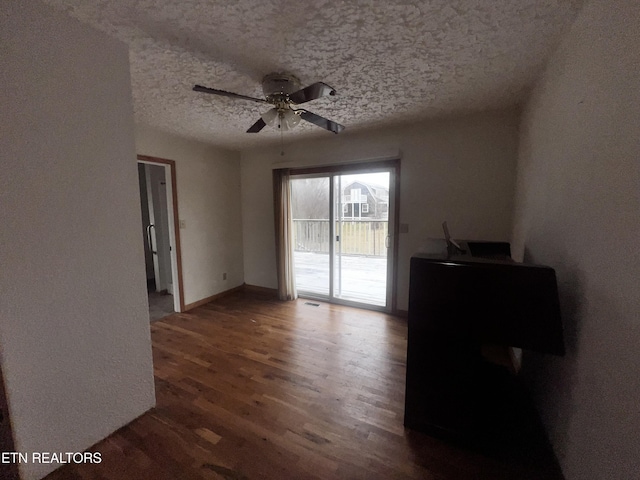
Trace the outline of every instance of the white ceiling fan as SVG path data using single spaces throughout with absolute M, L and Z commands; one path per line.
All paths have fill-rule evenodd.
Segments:
M 293 108 L 297 105 L 326 96 L 332 96 L 336 94 L 335 89 L 323 82 L 316 82 L 304 88 L 299 88 L 300 82 L 294 75 L 283 73 L 272 73 L 265 76 L 262 81 L 262 85 L 265 99 L 256 98 L 222 90 L 210 88 L 199 85 L 193 87 L 194 91 L 224 96 L 273 105 L 271 109 L 262 114 L 260 118 L 248 129 L 247 133 L 258 133 L 267 125 L 273 126 L 283 132 L 295 127 L 302 119 L 336 134 L 344 130 L 344 126 L 302 108 Z

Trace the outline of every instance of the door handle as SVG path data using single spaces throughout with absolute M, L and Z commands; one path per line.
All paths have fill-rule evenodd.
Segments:
M 151 232 L 151 228 L 154 228 L 155 231 L 155 225 L 151 224 L 146 227 L 147 237 L 147 241 L 148 247 L 152 254 L 158 254 L 156 253 L 158 252 L 153 249 L 153 242 Z
M 385 248 L 389 248 L 390 244 L 390 240 L 391 236 L 390 234 L 387 234 L 385 238 Z

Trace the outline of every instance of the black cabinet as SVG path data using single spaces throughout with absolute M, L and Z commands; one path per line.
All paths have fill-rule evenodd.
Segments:
M 491 453 L 535 457 L 535 451 L 548 453 L 548 444 L 534 409 L 518 378 L 508 369 L 485 360 L 482 354 L 482 346 L 487 344 L 522 347 L 557 354 L 564 352 L 554 270 L 547 267 L 518 264 L 509 260 L 488 260 L 483 258 L 416 255 L 411 260 L 405 411 L 404 423 L 407 427 L 476 447 Z

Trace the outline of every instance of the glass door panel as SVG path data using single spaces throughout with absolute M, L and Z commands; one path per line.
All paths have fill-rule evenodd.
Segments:
M 329 176 L 313 178 L 299 178 L 293 177 L 291 181 L 294 242 L 295 247 L 294 256 L 296 283 L 298 291 L 324 296 L 330 296 L 330 251 L 331 247 L 330 236 L 330 187 Z
M 377 173 L 360 173 L 334 176 L 334 214 L 335 222 L 334 269 L 334 297 L 347 301 L 385 307 L 389 302 L 387 283 L 388 276 L 389 232 L 389 204 L 390 172 L 379 172 Z

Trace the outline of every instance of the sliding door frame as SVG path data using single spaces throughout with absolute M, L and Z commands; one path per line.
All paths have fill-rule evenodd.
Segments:
M 390 300 L 385 307 L 341 299 L 334 296 L 334 287 L 335 279 L 334 275 L 335 239 L 335 213 L 330 214 L 334 221 L 330 223 L 330 232 L 331 238 L 329 243 L 330 267 L 330 279 L 329 302 L 397 314 L 397 304 L 398 241 L 399 237 L 400 188 L 400 159 L 386 160 L 311 167 L 290 168 L 291 179 L 297 176 L 309 178 L 328 176 L 330 183 L 330 192 L 334 192 L 333 177 L 337 175 L 341 175 L 375 173 L 385 171 L 390 171 L 389 198 L 390 204 L 389 213 L 393 230 L 388 232 L 391 242 L 388 258 L 391 262 L 391 266 L 387 271 L 387 292 L 391 291 Z M 332 193 L 330 200 L 330 213 L 335 210 L 335 199 Z M 322 296 L 312 296 L 312 297 L 327 300 Z

